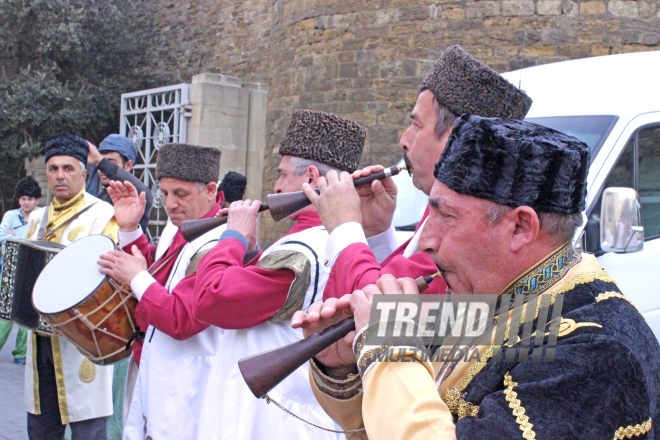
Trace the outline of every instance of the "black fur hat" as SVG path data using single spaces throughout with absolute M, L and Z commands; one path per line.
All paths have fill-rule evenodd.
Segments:
M 52 137 L 47 140 L 45 146 L 45 161 L 48 162 L 49 158 L 55 156 L 70 156 L 81 161 L 86 165 L 89 152 L 89 147 L 86 140 L 76 135 L 65 134 L 61 134 Z
M 18 181 L 15 190 L 15 195 L 14 197 L 17 201 L 21 196 L 26 196 L 36 198 L 41 198 L 42 196 L 41 189 L 38 183 L 33 176 L 29 175 Z
M 288 155 L 316 161 L 345 171 L 352 172 L 358 168 L 361 158 L 366 136 L 366 130 L 356 123 L 329 113 L 309 110 L 295 110 L 291 118 L 279 149 L 279 154 L 283 156 Z
M 185 181 L 206 183 L 217 182 L 219 177 L 221 150 L 216 148 L 199 146 L 179 143 L 172 143 L 161 146 L 158 153 L 156 173 L 156 178 L 160 179 L 164 177 L 168 178 L 172 178 Z
M 530 206 L 539 212 L 578 213 L 585 209 L 586 181 L 589 166 L 590 150 L 586 144 L 573 137 L 539 125 L 524 121 L 464 115 L 455 122 L 447 144 L 435 169 L 435 177 L 454 191 L 511 207 Z
M 468 113 L 488 117 L 494 117 L 516 119 L 523 120 L 532 105 L 532 99 L 494 71 L 471 56 L 459 46 L 455 45 L 447 49 L 433 67 L 428 76 L 424 79 L 422 86 L 433 92 L 437 100 L 458 116 Z
M 225 201 L 230 202 L 242 200 L 246 188 L 247 182 L 246 177 L 236 172 L 231 171 L 226 174 L 222 180 L 218 188 L 218 191 L 223 191 Z

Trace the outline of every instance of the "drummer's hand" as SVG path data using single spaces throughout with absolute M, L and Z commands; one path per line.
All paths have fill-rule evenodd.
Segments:
M 397 191 L 397 187 L 392 178 L 389 177 L 382 180 L 377 180 L 368 185 L 358 188 L 357 191 L 360 197 L 361 204 L 362 224 L 366 237 L 371 237 L 379 234 L 385 231 L 390 227 L 396 206 Z M 381 165 L 376 165 L 355 171 L 352 175 L 353 179 L 369 175 L 385 168 Z
M 125 285 L 129 285 L 135 276 L 142 271 L 147 269 L 147 261 L 135 245 L 131 248 L 132 255 L 125 252 L 114 250 L 101 255 L 97 263 L 100 265 L 99 272 L 112 278 L 120 284 Z
M 121 231 L 127 233 L 133 232 L 138 229 L 140 220 L 143 216 L 146 204 L 146 197 L 144 191 L 138 195 L 137 190 L 131 182 L 127 181 L 123 183 L 118 181 L 110 181 L 107 191 L 112 200 L 114 207 L 116 219 Z
M 329 170 L 325 177 L 318 177 L 317 184 L 321 194 L 316 194 L 313 188 L 307 183 L 303 184 L 302 189 L 316 208 L 323 224 L 329 233 L 343 224 L 350 222 L 362 223 L 362 217 L 360 207 L 360 198 L 353 184 L 351 175 L 346 172 L 341 172 L 339 176 L 335 170 Z
M 261 205 L 260 201 L 247 199 L 232 202 L 229 209 L 228 214 L 227 229 L 235 230 L 241 233 L 248 241 L 249 245 L 247 251 L 249 253 L 255 250 L 257 246 L 257 234 L 259 209 Z
M 350 294 L 339 299 L 331 297 L 324 302 L 317 302 L 311 305 L 307 312 L 297 311 L 290 320 L 293 328 L 302 328 L 305 338 L 353 315 L 352 314 L 349 301 L 351 296 Z M 328 374 L 336 378 L 344 378 L 349 374 L 357 372 L 356 359 L 351 346 L 357 332 L 353 331 L 346 335 L 343 339 L 332 345 L 315 356 L 316 361 L 324 365 Z
M 16 234 L 13 233 L 13 230 L 9 228 L 6 229 L 7 234 L 12 235 L 12 236 Z

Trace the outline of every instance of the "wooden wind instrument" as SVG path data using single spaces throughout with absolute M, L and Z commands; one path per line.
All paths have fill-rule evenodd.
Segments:
M 244 358 L 238 361 L 240 371 L 247 385 L 257 398 L 262 398 L 283 380 L 310 359 L 342 338 L 355 329 L 354 317 L 350 317 L 307 338 L 282 347 Z M 427 289 L 432 281 L 442 274 L 438 272 L 430 276 L 417 278 L 415 282 L 420 293 Z
M 267 196 L 267 202 L 261 205 L 259 212 L 269 210 L 273 219 L 278 222 L 286 218 L 311 204 L 311 202 L 302 190 L 296 192 L 272 194 Z M 192 220 L 182 222 L 181 227 L 181 231 L 183 236 L 188 242 L 192 241 L 213 229 L 227 223 L 228 216 L 219 216 L 206 219 Z M 393 166 L 367 176 L 354 179 L 354 185 L 357 188 L 370 184 L 375 180 L 381 180 L 385 178 L 399 174 L 406 167 L 401 167 Z M 316 189 L 317 195 L 320 191 Z

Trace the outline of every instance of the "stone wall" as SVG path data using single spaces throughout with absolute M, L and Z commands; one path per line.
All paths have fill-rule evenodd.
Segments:
M 649 1 L 593 0 L 488 0 L 484 1 L 402 0 L 271 0 L 231 1 L 189 0 L 185 3 L 162 0 L 164 27 L 172 57 L 163 59 L 162 68 L 177 69 L 185 82 L 197 68 L 203 52 L 202 70 L 236 76 L 245 81 L 264 81 L 268 86 L 266 137 L 263 177 L 263 195 L 272 191 L 280 158 L 277 150 L 292 109 L 307 108 L 328 111 L 354 120 L 367 128 L 367 143 L 362 164 L 392 164 L 400 155 L 397 141 L 407 125 L 420 82 L 443 51 L 452 44 L 459 44 L 481 61 L 502 72 L 534 65 L 592 56 L 660 49 L 660 0 Z M 286 230 L 287 224 L 274 225 L 269 216 L 263 214 L 261 237 L 264 245 L 272 242 Z

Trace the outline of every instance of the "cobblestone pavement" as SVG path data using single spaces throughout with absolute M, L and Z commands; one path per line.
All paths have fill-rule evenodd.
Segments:
M 17 330 L 17 326 L 15 325 L 5 345 L 0 352 L 0 440 L 27 440 L 27 417 L 24 405 L 24 365 L 19 365 L 14 363 L 11 353 L 14 347 Z

